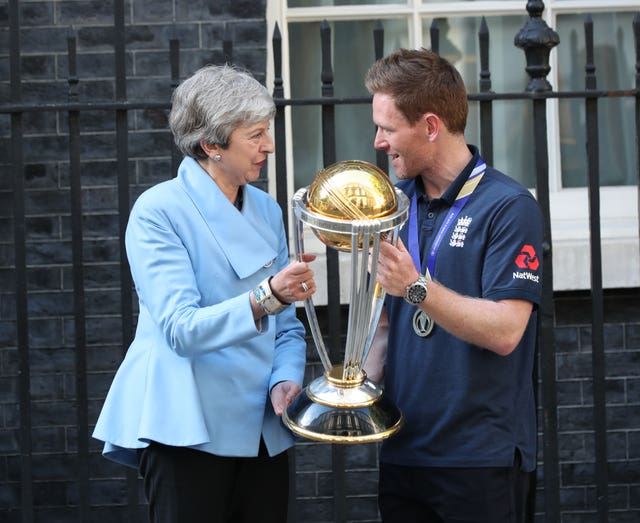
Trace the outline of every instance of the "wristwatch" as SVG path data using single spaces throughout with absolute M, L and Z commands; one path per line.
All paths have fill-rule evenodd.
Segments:
M 427 295 L 427 280 L 424 276 L 420 276 L 415 282 L 410 285 L 406 287 L 406 291 L 404 299 L 410 304 L 414 305 L 418 305 L 426 299 Z
M 265 279 L 256 287 L 252 291 L 256 302 L 267 315 L 272 315 L 277 314 L 286 308 L 289 304 L 283 303 L 274 295 L 270 286 L 271 277 Z

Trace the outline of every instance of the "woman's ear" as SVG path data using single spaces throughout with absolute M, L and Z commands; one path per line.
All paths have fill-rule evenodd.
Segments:
M 215 155 L 219 153 L 219 146 L 216 144 L 211 144 L 207 143 L 203 140 L 200 140 L 200 145 L 202 149 L 207 155 L 209 158 L 213 158 Z

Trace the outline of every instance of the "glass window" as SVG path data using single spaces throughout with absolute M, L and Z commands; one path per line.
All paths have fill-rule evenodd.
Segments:
M 622 185 L 636 185 L 637 173 L 634 126 L 634 101 L 631 97 L 619 98 L 599 98 L 598 130 L 601 185 L 609 186 Z M 634 48 L 632 27 L 634 13 L 599 13 L 592 16 L 594 31 L 594 63 L 598 89 L 618 90 L 632 87 L 635 74 L 634 57 L 630 55 Z M 586 119 L 584 99 L 560 99 L 559 104 L 560 140 L 563 187 L 583 187 L 587 184 L 586 141 Z M 584 14 L 567 14 L 557 16 L 557 31 L 562 42 L 558 49 L 558 89 L 562 91 L 584 90 L 586 53 L 585 49 Z
M 525 138 L 530 135 L 532 118 L 531 103 L 525 100 L 497 101 L 493 103 L 494 166 L 529 187 L 533 187 L 535 178 L 531 139 Z M 469 93 L 479 93 L 479 81 L 481 72 L 479 38 L 481 17 L 447 17 L 449 18 L 423 19 L 423 42 L 429 42 L 429 47 L 434 48 L 429 32 L 434 24 L 438 29 L 438 53 L 455 65 L 462 76 Z M 522 92 L 530 79 L 526 73 L 524 53 L 513 45 L 514 37 L 526 21 L 526 16 L 490 16 L 485 18 L 489 33 L 489 68 L 491 75 L 491 89 L 496 92 Z M 479 103 L 470 102 L 466 141 L 480 146 Z M 509 127 L 510 133 L 500 132 Z
M 636 162 L 633 137 L 633 98 L 601 98 L 599 128 L 602 185 L 635 185 Z M 593 14 L 596 75 L 601 89 L 624 89 L 634 84 L 634 57 L 625 55 L 634 49 L 632 29 L 633 13 L 611 13 Z M 530 135 L 531 104 L 526 101 L 494 102 L 494 165 L 531 188 L 534 184 L 531 140 L 523 138 Z M 373 31 L 376 20 L 331 21 L 335 96 L 367 95 L 361 80 L 373 59 Z M 439 53 L 457 66 L 471 94 L 478 92 L 480 70 L 478 34 L 481 16 L 458 16 L 436 17 L 421 16 L 423 45 L 431 47 L 430 31 L 435 19 L 439 32 Z M 523 51 L 513 44 L 514 38 L 529 17 L 523 13 L 485 16 L 489 32 L 489 53 L 492 90 L 499 92 L 522 92 L 529 81 Z M 320 97 L 321 90 L 320 20 L 316 22 L 293 22 L 289 24 L 291 91 L 293 97 Z M 561 177 L 558 187 L 582 187 L 586 186 L 585 129 L 584 99 L 559 99 L 558 104 Z M 296 187 L 308 184 L 316 172 L 322 168 L 321 127 L 320 108 L 296 106 L 292 108 L 293 156 Z M 557 91 L 584 90 L 584 15 L 558 14 L 556 22 L 561 44 L 553 51 L 558 53 Z M 372 138 L 365 130 L 372 124 L 368 105 L 337 105 L 335 113 L 337 131 L 336 144 L 337 159 L 357 158 L 375 161 Z M 412 46 L 410 34 L 411 18 L 382 19 L 385 35 L 384 54 L 400 47 Z M 383 0 L 360 2 L 356 0 L 289 0 L 289 7 L 327 6 L 392 3 Z M 480 145 L 478 103 L 471 103 L 466 139 Z M 511 132 L 501 133 L 508 126 Z
M 331 21 L 334 83 L 334 92 L 336 97 L 368 96 L 362 80 L 373 59 L 373 32 L 376 20 Z M 516 127 L 521 132 L 511 132 L 502 139 L 494 139 L 494 165 L 528 186 L 534 186 L 534 175 L 530 140 L 526 140 L 531 120 L 531 106 L 527 101 L 494 102 L 494 126 L 495 136 L 509 124 L 510 128 Z M 490 34 L 490 64 L 492 89 L 499 92 L 522 91 L 528 82 L 523 52 L 513 45 L 513 39 L 526 20 L 526 15 L 511 16 L 492 16 L 486 18 Z M 320 22 L 293 22 L 289 24 L 291 92 L 293 98 L 321 96 L 321 77 Z M 470 93 L 477 93 L 480 71 L 478 33 L 481 19 L 477 17 L 436 18 L 439 31 L 439 52 L 459 69 Z M 321 121 L 320 107 L 293 106 L 292 110 L 293 156 L 296 188 L 309 184 L 316 172 L 323 168 Z M 375 162 L 375 153 L 372 144 L 374 132 L 369 104 L 343 104 L 335 107 L 337 160 L 356 158 Z M 384 30 L 384 53 L 410 46 L 407 21 L 403 19 L 384 19 L 382 23 Z M 480 145 L 478 104 L 471 103 L 467 132 L 467 141 Z M 422 18 L 423 42 L 430 46 L 430 31 L 434 18 Z
M 404 2 L 401 0 L 288 0 L 288 7 L 316 7 L 339 6 L 361 5 L 370 4 L 406 4 L 406 0 Z
M 498 93 L 524 93 L 529 82 L 524 51 L 514 46 L 514 39 L 529 19 L 526 3 L 483 0 L 267 0 L 267 10 L 270 27 L 276 22 L 286 35 L 285 46 L 289 70 L 283 77 L 291 97 L 321 97 L 320 23 L 327 19 L 331 25 L 335 96 L 367 95 L 362 80 L 373 59 L 373 29 L 379 19 L 384 27 L 384 55 L 400 47 L 431 47 L 431 23 L 436 20 L 440 29 L 439 53 L 456 65 L 472 95 L 479 91 L 480 72 L 478 31 L 484 15 L 489 29 L 489 63 L 491 90 Z M 589 243 L 585 116 L 585 99 L 552 98 L 547 101 L 548 163 L 554 262 L 554 290 L 590 288 L 589 264 L 575 264 Z M 631 90 L 635 85 L 635 44 L 633 36 L 633 19 L 628 0 L 547 0 L 542 18 L 560 36 L 560 44 L 551 50 L 548 80 L 556 92 L 585 90 L 584 13 L 591 12 L 594 21 L 595 63 L 598 90 Z M 601 182 L 602 186 L 601 226 L 603 246 L 603 267 L 618 266 L 620 258 L 607 242 L 613 242 L 616 248 L 638 253 L 638 214 L 637 195 L 627 187 L 637 185 L 638 163 L 635 140 L 635 97 L 604 97 L 598 100 Z M 531 100 L 494 100 L 493 105 L 493 165 L 530 188 L 535 188 L 533 137 L 533 117 Z M 287 156 L 291 190 L 309 184 L 316 172 L 323 167 L 321 120 L 321 108 L 295 105 L 286 113 L 291 119 Z M 336 105 L 336 160 L 361 159 L 375 162 L 370 103 Z M 605 286 L 638 286 L 638 275 L 631 255 L 626 270 L 604 270 Z M 471 101 L 465 139 L 481 148 L 479 102 Z
M 371 20 L 330 22 L 333 54 L 334 96 L 339 97 L 369 96 L 364 84 L 365 73 L 374 60 L 373 32 L 376 22 Z M 291 92 L 292 98 L 309 97 L 320 97 L 322 88 L 321 71 L 322 62 L 320 34 L 321 22 L 289 23 Z M 292 106 L 293 155 L 295 178 L 294 183 L 296 189 L 308 185 L 319 170 L 323 168 L 321 118 L 321 111 L 319 107 Z M 357 159 L 375 162 L 375 151 L 373 147 L 374 131 L 370 104 L 338 104 L 335 109 L 336 135 L 336 160 Z M 408 45 L 406 20 L 391 19 L 384 22 L 385 32 L 384 54 Z

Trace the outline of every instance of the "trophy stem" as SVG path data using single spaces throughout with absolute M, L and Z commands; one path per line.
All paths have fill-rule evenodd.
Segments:
M 312 298 L 310 297 L 304 300 L 304 305 L 313 339 L 319 356 L 325 372 L 330 372 L 332 365 L 327 350 L 324 344 Z M 300 214 L 302 208 L 303 198 L 306 193 L 306 189 L 300 189 L 294 196 L 292 200 L 293 213 L 295 217 L 294 238 L 294 252 L 296 259 L 301 259 L 301 255 L 304 251 L 304 245 L 303 230 L 304 224 Z
M 380 234 L 379 230 L 381 225 L 378 220 L 372 220 L 365 222 L 353 222 L 352 246 L 351 253 L 351 294 L 347 337 L 344 361 L 344 380 L 353 379 L 361 371 L 363 362 L 362 356 L 367 349 L 367 335 L 371 329 L 371 313 L 374 299 L 375 275 L 369 277 L 369 246 L 373 244 L 376 259 L 379 248 Z

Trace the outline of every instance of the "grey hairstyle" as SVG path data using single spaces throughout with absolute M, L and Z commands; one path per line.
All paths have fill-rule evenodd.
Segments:
M 175 90 L 172 96 L 172 106 L 169 116 L 169 125 L 177 147 L 186 156 L 202 159 L 207 157 L 200 145 L 201 140 L 207 144 L 217 144 L 223 148 L 227 147 L 231 133 L 240 126 L 252 125 L 272 118 L 275 113 L 275 106 L 272 98 L 267 89 L 249 74 L 230 65 L 217 66 L 209 65 L 200 69 L 180 84 Z

